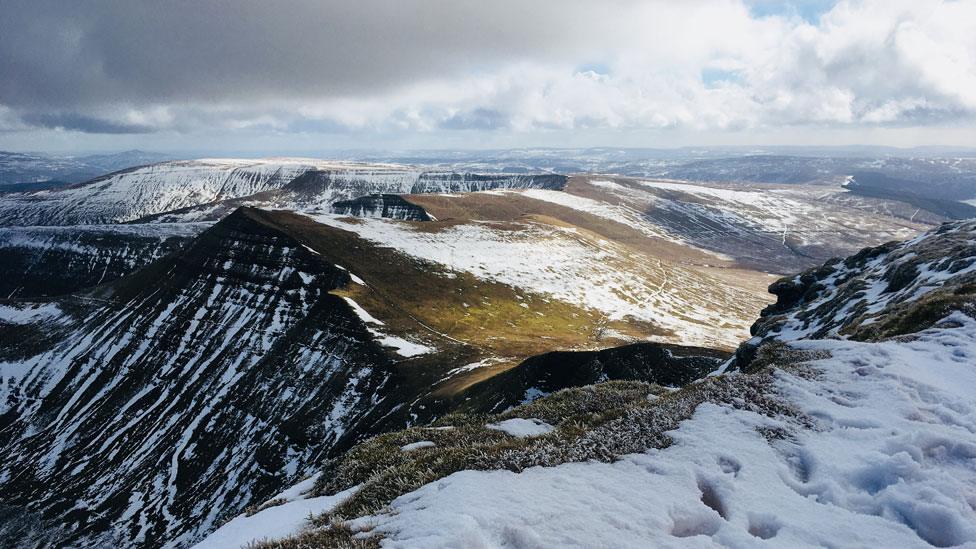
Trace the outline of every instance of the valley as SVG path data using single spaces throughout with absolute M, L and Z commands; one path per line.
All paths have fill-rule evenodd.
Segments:
M 189 547 L 238 515 L 383 435 L 447 421 L 457 414 L 505 414 L 592 384 L 637 383 L 641 386 L 609 386 L 605 395 L 622 414 L 634 400 L 675 391 L 720 368 L 734 352 L 740 361 L 758 316 L 775 300 L 766 289 L 779 278 L 885 242 L 912 238 L 947 219 L 908 202 L 851 193 L 842 179 L 829 184 L 700 182 L 600 174 L 471 172 L 417 166 L 295 159 L 166 161 L 116 172 L 68 188 L 0 195 L 0 252 L 3 256 L 0 310 L 0 429 L 3 536 L 29 543 L 47 540 L 83 547 L 114 545 Z M 577 420 L 594 429 L 611 417 L 580 416 Z

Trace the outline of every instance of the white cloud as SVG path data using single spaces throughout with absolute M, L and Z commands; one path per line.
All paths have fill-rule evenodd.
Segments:
M 195 93 L 139 100 L 127 98 L 123 106 L 95 104 L 88 109 L 124 127 L 150 128 L 191 133 L 202 127 L 222 129 L 263 128 L 278 132 L 322 131 L 433 132 L 457 128 L 528 133 L 553 130 L 640 130 L 670 128 L 699 132 L 814 127 L 930 126 L 974 116 L 976 105 L 976 0 L 889 0 L 841 1 L 814 23 L 794 15 L 758 17 L 742 1 L 618 2 L 541 3 L 528 10 L 503 13 L 485 6 L 471 8 L 477 17 L 450 12 L 458 21 L 441 21 L 432 27 L 445 34 L 443 45 L 427 36 L 405 62 L 423 64 L 424 50 L 443 70 L 420 67 L 413 76 L 401 69 L 388 79 L 366 78 L 369 87 L 338 82 L 347 73 L 338 71 L 334 88 L 305 75 L 298 79 L 306 86 L 262 82 L 260 93 L 249 94 L 230 86 L 225 90 L 203 85 L 205 100 Z M 397 55 L 393 41 L 374 54 L 358 56 L 363 62 Z M 456 47 L 471 52 L 468 58 L 434 50 Z M 398 36 L 424 31 L 416 26 L 396 31 Z M 322 72 L 323 83 L 329 81 L 328 66 L 307 68 Z M 480 22 L 466 32 L 444 30 Z M 710 82 L 708 71 L 720 71 L 722 78 Z M 541 38 L 519 38 L 537 28 Z M 258 64 L 250 78 L 261 79 L 262 67 Z M 493 35 L 511 44 L 490 43 Z M 344 44 L 345 48 L 370 47 L 365 44 Z M 549 19 L 559 30 L 543 27 Z

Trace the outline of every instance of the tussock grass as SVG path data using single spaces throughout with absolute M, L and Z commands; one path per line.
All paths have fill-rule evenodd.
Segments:
M 852 323 L 853 327 L 845 331 L 852 339 L 864 341 L 880 341 L 894 337 L 916 333 L 932 327 L 955 310 L 976 318 L 976 276 L 967 276 L 964 280 L 941 289 L 931 291 L 914 301 L 898 304 L 885 311 L 877 323 L 864 323 L 865 318 L 859 318 Z
M 429 425 L 381 435 L 357 445 L 344 455 L 326 463 L 314 494 L 331 494 L 359 485 L 359 491 L 327 514 L 311 519 L 312 530 L 298 537 L 310 545 L 269 545 L 261 547 L 347 547 L 338 542 L 349 520 L 386 511 L 395 498 L 460 470 L 506 470 L 518 472 L 530 467 L 594 460 L 611 462 L 625 455 L 668 446 L 672 442 L 666 433 L 693 414 L 698 405 L 709 401 L 774 417 L 785 416 L 797 419 L 800 424 L 813 425 L 773 391 L 774 365 L 814 358 L 782 346 L 760 352 L 763 364 L 746 373 L 708 378 L 675 391 L 644 382 L 614 381 L 584 387 L 567 389 L 496 415 L 452 413 Z M 518 438 L 487 428 L 487 424 L 513 418 L 537 418 L 557 427 L 551 433 L 533 438 Z M 432 441 L 436 446 L 405 452 L 400 447 L 419 441 Z M 789 435 L 777 432 L 777 438 Z
M 320 548 L 343 549 L 379 549 L 381 540 L 376 536 L 357 536 L 358 533 L 345 524 L 337 521 L 332 523 L 326 528 L 309 529 L 295 536 L 276 540 L 269 540 L 248 544 L 246 549 L 307 549 Z

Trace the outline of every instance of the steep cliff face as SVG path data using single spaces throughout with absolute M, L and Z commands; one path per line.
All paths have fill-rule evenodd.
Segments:
M 399 195 L 389 194 L 373 194 L 355 199 L 333 202 L 332 207 L 332 212 L 341 215 L 348 215 L 358 217 L 375 217 L 414 221 L 431 221 L 432 217 L 421 207 L 408 201 Z
M 213 160 L 167 162 L 119 171 L 64 189 L 4 195 L 0 201 L 0 226 L 63 225 L 112 223 L 129 221 L 161 212 L 208 203 L 222 199 L 246 196 L 283 186 L 299 175 L 322 165 L 312 160 Z
M 555 351 L 531 357 L 515 367 L 472 387 L 462 395 L 463 402 L 459 406 L 464 410 L 497 412 L 567 388 L 585 386 L 612 380 L 645 382 L 673 388 L 683 386 L 703 377 L 720 366 L 729 357 L 730 353 L 710 349 L 646 342 L 592 351 Z
M 319 462 L 330 449 L 364 435 L 395 404 L 385 398 L 395 385 L 391 353 L 379 344 L 347 302 L 328 291 L 350 283 L 350 275 L 243 209 L 202 234 L 186 249 L 97 291 L 36 304 L 13 302 L 0 306 L 0 414 L 0 485 L 4 539 L 25 545 L 40 543 L 85 546 L 184 546 L 212 528 L 222 516 L 237 514 L 246 505 L 269 496 Z
M 480 174 L 424 171 L 412 167 L 392 165 L 358 165 L 342 169 L 315 169 L 301 174 L 279 189 L 270 190 L 243 197 L 224 199 L 147 217 L 144 221 L 173 223 L 180 222 L 218 220 L 237 207 L 246 206 L 316 212 L 329 212 L 334 204 L 352 201 L 354 210 L 364 211 L 360 200 L 367 202 L 377 202 L 376 196 L 390 197 L 405 194 L 452 194 L 501 189 L 563 189 L 567 180 L 566 176 L 549 174 Z
M 0 265 L 0 298 L 30 298 L 61 295 L 113 281 L 140 268 L 169 253 L 176 251 L 198 234 L 207 228 L 209 224 L 163 224 L 157 225 L 103 225 L 56 227 L 14 227 L 0 228 L 0 256 L 4 257 Z
M 554 393 L 494 414 L 451 414 L 430 425 L 380 435 L 325 463 L 315 483 L 295 488 L 289 509 L 311 508 L 318 515 L 268 529 L 270 513 L 236 521 L 249 541 L 268 536 L 288 539 L 255 544 L 259 547 L 324 547 L 354 543 L 369 547 L 452 547 L 526 540 L 536 546 L 778 546 L 955 547 L 976 544 L 976 509 L 974 505 L 976 428 L 976 221 L 948 223 L 913 240 L 872 248 L 772 285 L 779 299 L 755 326 L 756 337 L 742 347 L 733 366 L 674 390 L 649 383 L 613 381 Z M 562 358 L 569 376 L 591 377 L 603 360 L 597 355 L 551 355 L 524 362 L 522 377 Z M 617 350 L 623 373 L 634 370 L 627 351 Z M 643 374 L 669 373 L 652 367 Z
M 526 175 L 518 174 L 482 174 L 443 172 L 425 172 L 414 184 L 410 190 L 410 194 L 417 194 L 443 192 L 452 193 L 482 191 L 498 189 L 537 189 L 562 190 L 568 181 L 566 176 L 555 174 Z
M 445 172 L 427 172 L 415 167 L 385 164 L 364 164 L 288 158 L 252 160 L 238 159 L 209 159 L 165 162 L 116 172 L 67 188 L 34 192 L 5 194 L 0 199 L 0 226 L 65 225 L 128 222 L 174 211 L 164 221 L 217 220 L 242 205 L 289 208 L 316 206 L 327 208 L 333 202 L 379 193 L 399 194 L 441 192 L 453 193 L 506 188 L 536 188 L 561 189 L 567 178 L 561 175 L 479 174 Z

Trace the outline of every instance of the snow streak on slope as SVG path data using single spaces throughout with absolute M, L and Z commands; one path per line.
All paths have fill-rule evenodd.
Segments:
M 292 209 L 317 206 L 327 209 L 332 202 L 381 193 L 469 192 L 500 188 L 562 188 L 566 177 L 555 175 L 493 174 L 489 175 L 445 172 L 428 172 L 416 167 L 385 164 L 364 164 L 306 159 L 273 158 L 255 160 L 233 159 L 209 159 L 167 162 L 117 172 L 65 189 L 9 194 L 0 197 L 0 226 L 93 224 L 131 221 L 169 212 L 166 217 L 156 221 L 177 222 L 217 220 L 242 205 Z
M 809 354 L 806 363 L 773 371 L 773 398 L 788 404 L 788 415 L 760 413 L 731 404 L 701 404 L 692 417 L 667 435 L 674 441 L 666 448 L 627 456 L 613 463 L 574 463 L 522 471 L 459 472 L 395 499 L 390 512 L 353 521 L 352 528 L 362 527 L 385 536 L 385 546 L 407 548 L 516 546 L 521 547 L 749 547 L 770 544 L 780 547 L 944 547 L 976 544 L 976 468 L 976 319 L 956 311 L 940 323 L 911 337 L 878 342 L 831 340 L 799 340 L 792 345 Z
M 484 222 L 453 226 L 437 231 L 422 230 L 400 223 L 379 219 L 358 219 L 353 222 L 333 215 L 312 215 L 316 221 L 352 231 L 367 239 L 415 257 L 441 264 L 451 269 L 469 272 L 483 279 L 497 281 L 602 312 L 609 320 L 628 318 L 658 325 L 667 333 L 659 339 L 689 345 L 733 347 L 742 338 L 751 319 L 734 317 L 729 311 L 729 304 L 739 304 L 748 297 L 705 275 L 646 256 L 634 253 L 618 244 L 584 234 L 578 230 L 535 223 L 507 225 Z M 761 297 L 756 296 L 752 306 L 760 307 Z
M 206 159 L 193 161 L 167 162 L 118 172 L 66 189 L 7 195 L 0 200 L 0 225 L 54 225 L 110 223 L 127 221 L 162 212 L 211 202 L 220 199 L 246 196 L 283 186 L 302 173 L 330 165 L 319 161 L 298 159 L 242 160 Z
M 0 227 L 0 254 L 4 258 L 0 268 L 0 298 L 32 298 L 41 296 L 60 295 L 112 281 L 180 248 L 186 242 L 207 228 L 210 224 L 171 224 L 167 225 L 90 225 L 59 227 Z
M 95 294 L 64 298 L 62 307 L 0 309 L 0 411 L 4 428 L 0 435 L 0 489 L 9 521 L 0 526 L 0 536 L 28 546 L 44 542 L 74 546 L 178 546 L 190 543 L 217 525 L 222 516 L 239 514 L 246 505 L 268 497 L 300 476 L 346 435 L 369 424 L 364 418 L 377 410 L 390 375 L 389 360 L 345 302 L 327 292 L 350 282 L 346 272 L 321 260 L 290 237 L 240 212 L 198 237 L 190 247 Z
M 893 201 L 872 201 L 853 196 L 841 187 L 813 186 L 738 185 L 721 187 L 665 181 L 589 178 L 586 185 L 570 185 L 568 191 L 638 211 L 644 223 L 672 240 L 733 257 L 741 264 L 775 272 L 793 272 L 830 258 L 851 253 L 865 246 L 913 236 L 927 225 L 908 220 L 912 207 L 901 219 L 891 215 L 900 204 Z

